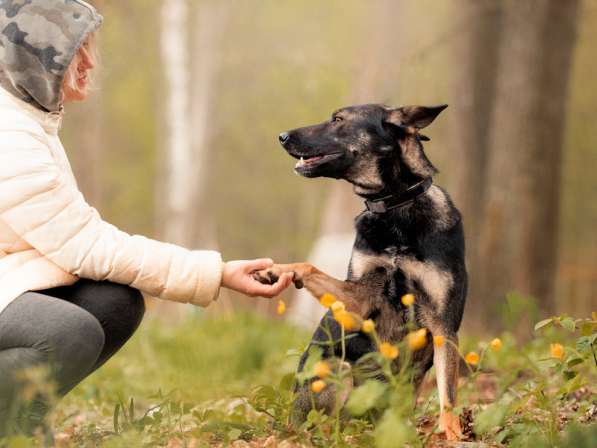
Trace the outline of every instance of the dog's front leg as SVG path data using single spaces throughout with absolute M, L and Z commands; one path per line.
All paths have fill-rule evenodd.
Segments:
M 370 310 L 371 302 L 368 298 L 368 291 L 363 291 L 364 285 L 354 282 L 346 281 L 342 281 L 330 276 L 308 263 L 295 263 L 293 264 L 277 264 L 266 270 L 258 271 L 253 274 L 255 279 L 263 283 L 272 284 L 276 282 L 280 276 L 284 273 L 290 272 L 294 273 L 293 282 L 297 288 L 306 288 L 315 298 L 319 299 L 326 293 L 332 294 L 344 303 L 347 310 L 363 317 L 367 316 Z
M 456 405 L 456 401 L 459 372 L 459 366 L 460 356 L 458 350 L 458 340 L 456 334 L 446 334 L 444 343 L 440 347 L 434 346 L 434 364 L 436 371 L 436 375 L 440 407 L 439 429 L 446 434 L 446 439 L 451 441 L 458 440 L 462 437 L 462 433 L 459 416 L 452 411 Z

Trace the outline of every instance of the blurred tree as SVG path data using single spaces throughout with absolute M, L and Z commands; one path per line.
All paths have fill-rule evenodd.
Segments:
M 512 289 L 536 297 L 544 313 L 554 312 L 554 284 L 556 272 L 557 234 L 559 210 L 560 160 L 566 113 L 567 88 L 575 37 L 578 1 L 538 0 L 533 1 L 504 3 L 505 11 L 501 45 L 495 109 L 492 122 L 487 178 L 487 197 L 482 220 L 479 266 L 477 270 L 482 285 L 476 293 L 486 305 L 482 314 L 474 317 L 482 321 L 486 329 L 495 329 L 499 324 L 495 318 L 496 306 L 502 303 L 506 293 Z
M 189 70 L 190 54 L 188 42 L 188 5 L 186 0 L 165 0 L 161 9 L 161 47 L 166 86 L 166 106 L 164 110 L 164 119 L 166 130 L 166 142 L 163 156 L 165 171 L 164 180 L 163 237 L 170 242 L 189 246 L 194 242 L 191 238 L 193 220 L 193 205 L 192 201 L 194 188 L 193 148 L 191 141 L 190 106 L 190 74 Z
M 485 304 L 478 293 L 480 276 L 478 270 L 478 249 L 479 227 L 485 194 L 490 124 L 494 104 L 497 75 L 498 52 L 501 30 L 502 3 L 491 0 L 456 0 L 453 5 L 454 20 L 464 20 L 467 25 L 454 39 L 452 55 L 453 60 L 452 81 L 453 96 L 458 100 L 453 102 L 448 118 L 450 122 L 449 135 L 450 155 L 456 162 L 451 164 L 448 180 L 448 190 L 463 216 L 467 241 L 467 261 L 471 285 L 467 305 L 467 315 L 472 318 L 466 324 L 479 330 L 482 324 L 475 316 L 482 314 Z
M 191 165 L 185 168 L 188 172 L 188 187 L 191 191 L 192 199 L 189 214 L 190 229 L 189 236 L 192 247 L 216 249 L 217 247 L 215 223 L 206 197 L 212 172 L 209 168 L 213 162 L 213 157 L 210 157 L 210 146 L 214 97 L 218 87 L 217 78 L 221 63 L 222 42 L 235 1 L 203 0 L 197 4 L 194 12 L 192 56 L 190 65 L 192 81 L 191 88 L 190 122 L 192 153 Z
M 165 181 L 159 194 L 164 198 L 161 218 L 163 239 L 190 248 L 217 249 L 215 226 L 212 215 L 207 208 L 206 195 L 210 172 L 210 165 L 208 147 L 214 81 L 219 62 L 219 48 L 227 17 L 233 3 L 208 0 L 193 4 L 194 8 L 185 0 L 168 0 L 162 4 L 161 46 L 167 96 L 164 120 L 167 128 L 162 161 Z M 170 305 L 160 304 L 160 314 L 180 315 L 182 308 L 170 309 Z M 169 307 L 166 314 L 164 307 Z M 220 303 L 227 302 L 223 298 Z

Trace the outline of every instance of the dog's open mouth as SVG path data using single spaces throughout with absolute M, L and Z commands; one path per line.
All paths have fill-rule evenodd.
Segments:
M 292 154 L 290 154 L 294 157 L 299 159 L 295 166 L 295 170 L 304 170 L 308 169 L 313 168 L 341 156 L 341 153 L 334 153 L 330 154 L 315 156 L 303 156 Z

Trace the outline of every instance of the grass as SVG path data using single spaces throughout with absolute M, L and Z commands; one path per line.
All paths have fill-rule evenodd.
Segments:
M 438 411 L 437 398 L 432 373 L 425 383 L 414 410 L 406 371 L 396 376 L 390 386 L 367 383 L 355 391 L 350 408 L 356 416 L 347 421 L 312 410 L 306 424 L 294 431 L 287 426 L 292 396 L 291 391 L 298 355 L 309 341 L 309 334 L 276 320 L 244 313 L 230 316 L 194 316 L 175 325 L 148 319 L 123 350 L 61 401 L 52 417 L 57 446 L 139 447 L 144 446 L 191 447 L 232 446 L 236 447 L 361 446 L 441 446 L 443 442 L 435 427 Z M 593 358 L 596 319 L 573 319 L 563 316 L 543 323 L 533 339 L 523 347 L 508 333 L 500 334 L 501 348 L 494 352 L 486 341 L 463 337 L 460 351 L 478 353 L 481 359 L 461 381 L 459 392 L 460 412 L 466 440 L 486 446 L 561 446 L 590 447 L 597 438 L 597 400 L 595 394 L 597 363 Z M 16 448 L 40 445 L 40 439 L 17 437 L 0 442 L 0 446 Z M 343 372 L 333 370 L 325 380 L 327 386 L 343 387 Z M 309 381 L 315 376 L 317 357 L 314 353 L 302 378 Z M 563 354 L 551 352 L 549 347 L 556 343 L 562 344 Z M 408 346 L 400 345 L 400 358 L 407 356 Z M 383 366 L 387 360 L 378 354 L 376 360 Z

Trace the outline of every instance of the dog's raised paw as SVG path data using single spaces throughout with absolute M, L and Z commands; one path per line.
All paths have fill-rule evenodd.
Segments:
M 272 268 L 267 269 L 253 272 L 253 278 L 262 284 L 271 285 L 275 284 L 278 280 L 281 275 Z

